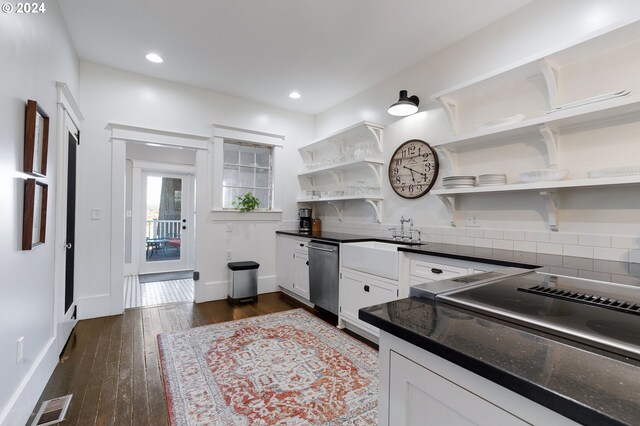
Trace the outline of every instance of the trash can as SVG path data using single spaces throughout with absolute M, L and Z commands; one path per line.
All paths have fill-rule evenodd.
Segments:
M 228 263 L 229 274 L 228 289 L 228 301 L 232 303 L 257 301 L 257 272 L 259 267 L 258 263 L 251 261 L 244 261 L 240 262 L 234 262 Z

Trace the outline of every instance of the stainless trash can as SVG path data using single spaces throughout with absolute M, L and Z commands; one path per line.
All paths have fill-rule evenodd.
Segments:
M 229 274 L 228 289 L 228 301 L 232 303 L 243 302 L 250 302 L 257 301 L 257 272 L 259 267 L 258 263 L 251 261 L 245 261 L 241 262 L 234 262 L 228 263 Z

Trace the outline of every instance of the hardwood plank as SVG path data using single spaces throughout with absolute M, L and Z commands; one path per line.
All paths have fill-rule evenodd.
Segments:
M 147 388 L 147 376 L 145 360 L 145 344 L 143 330 L 143 310 L 135 310 L 131 312 L 133 328 L 133 401 L 132 424 L 139 425 L 149 425 L 149 419 L 150 421 Z
M 100 391 L 100 399 L 98 403 L 96 419 L 96 425 L 100 426 L 115 425 L 119 372 L 123 331 L 123 315 L 113 316 L 113 323 L 111 327 L 110 345 L 108 351 L 105 355 L 107 361 Z
M 96 358 L 98 351 L 98 347 L 102 334 L 102 330 L 105 319 L 104 317 L 91 320 L 95 322 L 95 333 L 80 335 L 87 340 L 83 355 L 77 369 L 77 374 L 74 382 L 67 387 L 63 387 L 64 390 L 62 395 L 72 393 L 73 397 L 67 413 L 67 420 L 61 424 L 70 425 L 79 424 L 80 415 L 86 392 L 90 382 L 91 374 Z M 94 424 L 89 419 L 86 424 Z
M 107 357 L 103 355 L 109 351 L 111 340 L 111 331 L 113 328 L 115 320 L 111 317 L 107 317 L 104 322 L 93 363 L 91 369 L 88 373 L 90 374 L 89 380 L 78 418 L 87 419 L 85 423 L 95 424 L 97 416 L 97 410 L 100 399 L 102 381 L 105 376 L 106 372 Z M 71 423 L 75 425 L 80 423 Z
M 126 311 L 123 315 L 123 322 L 120 357 L 116 395 L 116 414 L 114 417 L 114 424 L 130 424 L 132 417 L 132 411 L 133 393 L 132 395 L 133 381 L 132 377 L 133 369 L 133 311 Z
M 166 401 L 164 393 L 164 385 L 161 376 L 160 359 L 157 347 L 157 335 L 161 330 L 160 318 L 156 307 L 155 309 L 144 310 L 143 319 L 143 327 L 145 347 L 144 351 L 145 355 L 147 395 L 149 409 L 150 423 L 153 425 L 164 425 L 168 423 L 168 418 Z

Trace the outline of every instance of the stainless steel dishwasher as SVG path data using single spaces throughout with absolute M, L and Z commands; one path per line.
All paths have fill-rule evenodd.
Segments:
M 309 271 L 310 301 L 315 305 L 337 315 L 338 311 L 339 279 L 339 245 L 326 242 L 321 242 L 312 240 L 308 245 L 309 261 Z

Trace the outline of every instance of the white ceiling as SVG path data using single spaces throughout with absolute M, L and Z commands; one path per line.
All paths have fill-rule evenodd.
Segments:
M 83 60 L 145 75 L 182 83 L 301 112 L 314 114 L 323 111 L 465 37 L 526 4 L 530 0 L 179 0 L 58 0 L 79 56 Z M 143 57 L 147 52 L 157 52 L 165 59 L 163 64 L 152 64 Z M 287 96 L 294 89 L 302 94 L 302 99 L 292 100 Z

